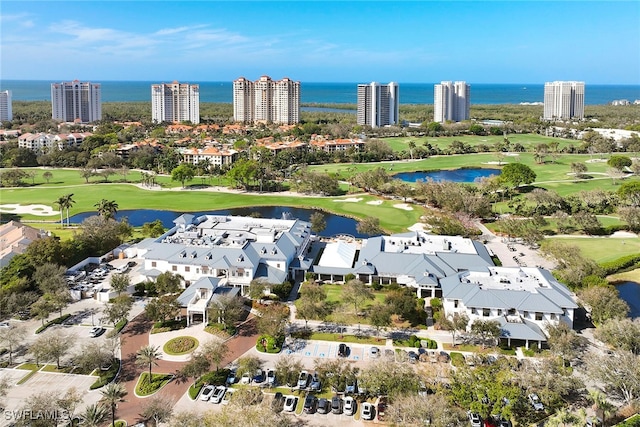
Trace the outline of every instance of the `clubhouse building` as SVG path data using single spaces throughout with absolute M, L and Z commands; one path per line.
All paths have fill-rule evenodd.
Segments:
M 302 280 L 307 272 L 313 272 L 317 279 L 328 282 L 343 282 L 349 274 L 368 284 L 398 284 L 416 289 L 417 297 L 442 297 L 445 315 L 466 314 L 470 320 L 497 320 L 507 341 L 522 340 L 528 348 L 530 343 L 546 341 L 545 326 L 563 321 L 572 327 L 576 305 L 569 290 L 554 279 L 549 271 L 537 268 L 495 266 L 490 253 L 482 243 L 458 236 L 442 236 L 416 231 L 359 240 L 353 238 L 319 239 L 311 233 L 311 223 L 295 219 L 271 219 L 233 216 L 184 214 L 174 221 L 175 226 L 160 237 L 146 239 L 131 248 L 128 255 L 143 259 L 142 276 L 152 280 L 160 274 L 169 271 L 182 277 L 187 290 L 178 299 L 186 309 L 189 318 L 206 318 L 206 309 L 217 295 L 231 292 L 245 294 L 251 281 L 256 279 L 275 284 L 290 280 Z

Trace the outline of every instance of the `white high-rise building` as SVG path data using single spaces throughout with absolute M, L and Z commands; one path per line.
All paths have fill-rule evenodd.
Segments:
M 152 104 L 152 120 L 156 123 L 166 122 L 177 123 L 187 121 L 197 125 L 200 121 L 199 108 L 199 85 L 195 84 L 180 83 L 175 81 L 169 84 L 155 84 L 151 85 Z
M 470 103 L 470 86 L 463 81 L 452 82 L 450 81 L 444 81 L 434 86 L 434 122 L 444 123 L 447 121 L 453 121 L 457 122 L 469 119 Z
M 267 122 L 285 124 L 299 123 L 300 111 L 300 83 L 285 77 L 281 80 L 275 81 L 268 76 L 263 76 L 254 82 L 241 77 L 233 82 L 234 121 L 249 123 L 258 122 Z
M 102 119 L 101 101 L 101 87 L 100 83 L 82 82 L 75 80 L 71 82 L 53 83 L 51 85 L 52 119 L 64 122 L 71 122 L 88 123 L 100 120 Z
M 8 90 L 0 91 L 0 122 L 5 121 L 12 121 L 12 92 Z
M 386 85 L 373 82 L 369 84 L 359 84 L 357 88 L 357 124 L 370 126 L 374 128 L 398 124 L 399 120 L 399 87 L 397 83 L 391 82 Z
M 556 81 L 545 83 L 544 94 L 544 111 L 543 118 L 547 120 L 566 120 L 574 118 L 579 119 L 584 119 L 584 105 L 585 83 L 576 81 Z

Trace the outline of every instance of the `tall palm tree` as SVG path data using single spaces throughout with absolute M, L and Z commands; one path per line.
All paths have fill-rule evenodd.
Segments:
M 159 347 L 155 347 L 151 345 L 148 345 L 141 348 L 137 353 L 136 359 L 136 363 L 143 366 L 148 366 L 149 372 L 149 383 L 152 379 L 152 367 L 155 363 L 156 367 L 158 365 L 157 361 L 159 360 L 161 355 L 159 349 Z
M 611 403 L 607 400 L 606 395 L 599 390 L 589 390 L 589 398 L 593 403 L 593 408 L 596 412 L 596 416 L 600 411 L 602 414 L 602 422 L 603 426 L 606 426 L 606 419 L 614 414 L 615 414 L 617 408 Z
M 65 205 L 66 205 L 66 200 L 65 196 L 62 196 L 58 198 L 54 203 L 55 204 L 59 207 L 60 211 L 61 221 L 61 227 L 64 227 L 63 213 Z
M 81 425 L 84 427 L 99 427 L 103 423 L 106 418 L 108 414 L 108 408 L 104 405 L 100 403 L 96 403 L 87 406 L 84 411 L 81 415 Z
M 66 217 L 67 221 L 67 227 L 69 227 L 69 209 L 75 204 L 75 200 L 72 199 L 73 195 L 73 193 L 63 196 L 65 200 Z
M 116 383 L 109 383 L 101 392 L 104 401 L 110 406 L 111 410 L 112 423 L 112 427 L 115 427 L 115 414 L 117 403 L 122 402 L 124 397 L 127 393 L 125 388 L 122 384 Z
M 102 199 L 102 200 L 94 205 L 97 209 L 99 215 L 105 219 L 113 218 L 118 210 L 119 206 L 114 200 L 110 201 L 106 199 Z

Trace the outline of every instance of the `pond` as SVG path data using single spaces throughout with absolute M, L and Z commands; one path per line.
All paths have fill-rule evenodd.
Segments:
M 425 181 L 431 179 L 437 182 L 448 181 L 462 183 L 472 183 L 481 178 L 500 174 L 502 170 L 493 168 L 462 168 L 462 169 L 430 171 L 422 172 L 405 172 L 394 175 L 394 178 L 400 179 L 406 182 L 416 182 L 420 180 Z
M 309 221 L 312 214 L 319 211 L 325 216 L 326 228 L 319 235 L 329 237 L 341 234 L 347 234 L 359 238 L 368 237 L 357 232 L 357 220 L 342 216 L 312 209 L 274 206 L 259 206 L 257 207 L 237 208 L 221 210 L 207 211 L 192 213 L 197 216 L 205 214 L 220 215 L 248 216 L 257 212 L 262 218 L 281 218 L 285 215 L 293 219 Z M 115 218 L 119 220 L 126 217 L 131 225 L 137 227 L 141 226 L 145 223 L 159 219 L 167 229 L 174 226 L 173 221 L 185 212 L 144 209 L 136 210 L 123 210 L 116 213 Z M 88 217 L 96 215 L 96 212 L 85 212 L 70 217 L 70 222 L 78 224 Z
M 616 286 L 620 296 L 629 306 L 629 317 L 634 318 L 640 318 L 640 283 L 630 281 L 618 283 Z

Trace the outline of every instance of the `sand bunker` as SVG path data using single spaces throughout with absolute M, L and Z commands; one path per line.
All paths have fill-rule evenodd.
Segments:
M 0 207 L 0 212 L 4 213 L 23 214 L 29 214 L 39 216 L 46 216 L 59 215 L 61 211 L 55 211 L 52 207 L 45 205 L 37 204 L 25 205 L 23 206 L 19 204 L 2 204 Z
M 374 200 L 366 202 L 367 204 L 372 205 L 380 205 L 384 202 L 381 200 Z
M 585 161 L 585 163 L 606 163 L 607 161 L 607 159 L 598 158 L 596 159 L 590 159 Z
M 413 210 L 413 207 L 405 203 L 400 203 L 402 204 L 395 204 L 394 207 L 400 209 L 406 210 L 409 211 Z
M 348 198 L 344 199 L 334 199 L 333 202 L 353 202 L 351 203 L 359 202 L 363 200 L 362 198 Z
M 409 227 L 408 228 L 409 231 L 428 231 L 431 227 L 430 225 L 423 223 L 415 223 L 415 224 Z

